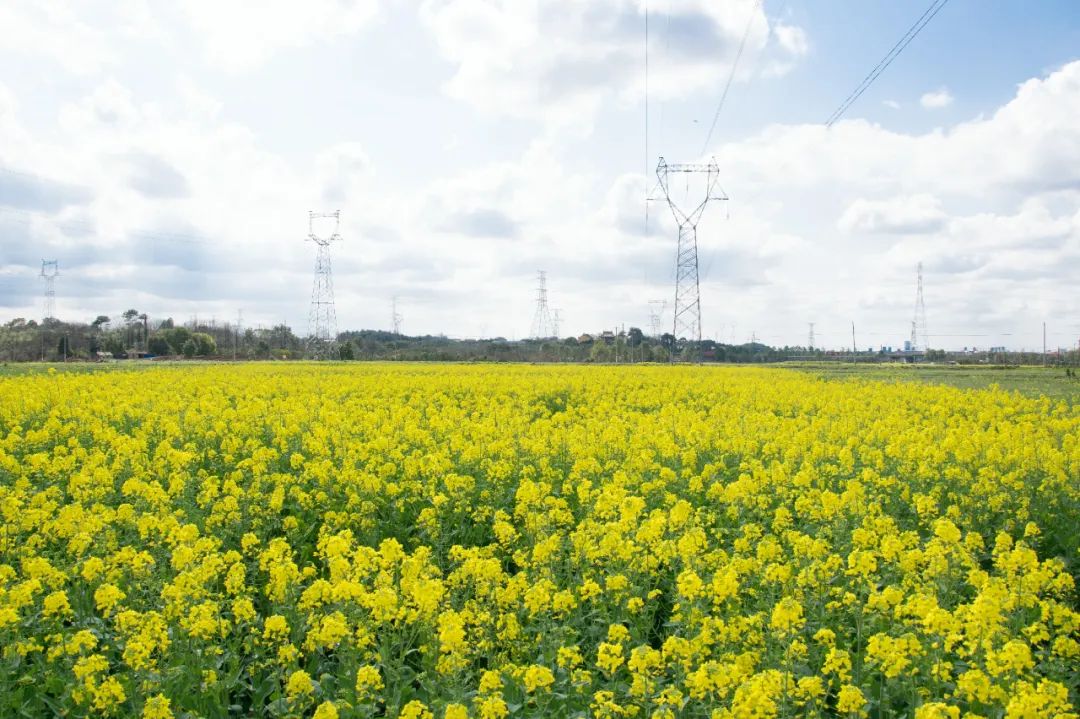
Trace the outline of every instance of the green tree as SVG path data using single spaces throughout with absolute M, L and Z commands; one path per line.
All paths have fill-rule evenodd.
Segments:
M 216 354 L 217 350 L 216 343 L 213 337 L 207 333 L 198 332 L 191 334 L 191 341 L 195 341 L 197 348 L 197 354 L 200 356 L 207 356 Z
M 161 333 L 172 349 L 171 354 L 178 354 L 182 352 L 183 345 L 191 338 L 192 332 L 185 327 L 176 327 L 163 330 Z
M 118 334 L 113 333 L 106 336 L 101 344 L 103 351 L 110 353 L 115 357 L 126 356 L 126 349 L 124 343 Z
M 173 354 L 172 348 L 162 333 L 156 333 L 150 337 L 148 344 L 148 351 L 154 355 L 166 355 Z
M 592 345 L 589 354 L 590 360 L 596 362 L 610 362 L 614 355 L 613 347 L 603 342 L 597 342 Z
M 198 352 L 199 347 L 197 342 L 194 339 L 190 338 L 183 343 L 181 350 L 182 354 L 187 358 L 193 358 Z

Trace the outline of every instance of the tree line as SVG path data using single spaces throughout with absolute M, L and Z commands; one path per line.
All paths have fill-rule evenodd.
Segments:
M 76 361 L 156 357 L 236 359 L 304 359 L 314 355 L 308 343 L 284 323 L 268 328 L 241 328 L 234 324 L 194 319 L 180 325 L 171 318 L 153 322 L 147 314 L 131 308 L 116 318 L 100 315 L 90 322 L 73 322 L 50 318 L 40 322 L 19 317 L 0 325 L 0 361 Z M 632 327 L 624 331 L 610 331 L 573 337 L 515 340 L 499 337 L 480 339 L 455 339 L 440 335 L 406 335 L 380 330 L 344 331 L 334 341 L 333 357 L 342 360 L 597 362 L 665 362 L 675 358 L 727 362 L 768 362 L 786 359 L 790 353 L 758 343 L 726 345 L 707 340 L 697 344 L 676 339 L 671 333 L 656 337 L 646 335 L 640 328 Z
M 345 331 L 336 336 L 331 357 L 341 360 L 363 360 L 622 363 L 684 361 L 734 363 L 768 363 L 794 360 L 825 361 L 833 360 L 892 361 L 897 356 L 884 350 L 853 353 L 794 346 L 772 347 L 759 342 L 728 344 L 707 340 L 692 342 L 666 334 L 651 337 L 635 326 L 623 331 L 608 331 L 571 337 L 515 340 L 499 337 L 480 339 L 455 339 L 440 335 L 405 335 L 382 330 Z M 102 314 L 89 322 L 69 322 L 50 318 L 41 322 L 17 318 L 0 325 L 0 361 L 77 361 L 155 357 L 188 358 L 293 360 L 315 357 L 312 347 L 284 322 L 268 328 L 241 328 L 234 324 L 194 319 L 180 325 L 169 318 L 157 322 L 135 309 L 129 309 L 115 319 Z M 1040 353 L 999 352 L 974 355 L 932 350 L 919 359 L 940 362 L 1007 364 L 1040 364 L 1045 360 Z M 1080 357 L 1076 350 L 1051 357 L 1051 364 L 1076 365 Z
M 170 318 L 152 322 L 146 314 L 130 308 L 116 319 L 101 314 L 89 322 L 73 322 L 50 318 L 40 321 L 15 318 L 0 326 L 0 358 L 4 361 L 68 361 L 114 359 L 130 359 L 153 356 L 219 358 L 232 357 L 235 350 L 236 358 L 271 358 L 276 350 L 278 358 L 303 357 L 304 343 L 284 324 L 267 329 L 253 328 L 242 329 L 232 324 L 193 320 L 183 324 L 177 324 Z

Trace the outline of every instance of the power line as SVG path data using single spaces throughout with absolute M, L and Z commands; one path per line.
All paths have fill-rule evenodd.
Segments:
M 869 87 L 902 52 L 943 7 L 947 4 L 948 0 L 932 0 L 929 7 L 863 80 L 829 117 L 825 122 L 826 127 L 831 127 L 844 113 Z
M 649 152 L 649 6 L 646 0 L 644 11 L 644 129 L 644 136 L 645 184 L 646 198 L 648 193 L 648 176 L 651 162 Z M 648 233 L 648 200 L 645 204 L 644 228 L 646 236 Z
M 663 33 L 664 37 L 660 59 L 670 58 L 671 36 L 671 26 L 672 6 L 673 0 L 668 0 L 664 13 L 665 14 L 664 29 Z M 663 94 L 659 99 L 659 106 L 655 126 L 654 135 L 659 135 L 662 143 L 665 138 L 665 117 L 666 107 L 668 100 Z M 646 177 L 650 174 L 652 167 L 646 167 Z M 654 68 L 656 64 L 655 58 L 653 62 Z
M 742 36 L 740 44 L 711 123 L 708 133 L 700 154 L 704 155 L 707 151 L 719 117 L 737 70 L 755 15 L 760 0 L 754 0 L 751 6 L 750 14 Z

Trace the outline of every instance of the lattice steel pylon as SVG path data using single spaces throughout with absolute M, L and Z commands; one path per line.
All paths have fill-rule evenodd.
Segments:
M 318 359 L 328 359 L 334 357 L 337 337 L 336 315 L 330 254 L 329 250 L 331 243 L 342 239 L 339 233 L 340 211 L 329 213 L 317 213 L 309 210 L 309 233 L 306 240 L 315 243 L 317 249 L 308 326 L 308 356 Z M 315 230 L 316 220 L 333 220 L 333 231 L 328 235 L 316 235 Z
M 922 264 L 920 261 L 917 266 L 917 289 L 914 313 L 914 318 L 912 324 L 911 347 L 913 351 L 919 349 L 925 352 L 929 350 L 927 325 L 923 291 L 923 277 Z
M 687 339 L 700 343 L 702 336 L 698 251 L 697 242 L 697 226 L 708 203 L 713 200 L 727 201 L 728 197 L 719 186 L 719 168 L 714 158 L 706 163 L 667 163 L 661 156 L 656 170 L 659 188 L 664 197 L 652 197 L 648 199 L 662 199 L 667 202 L 678 227 L 678 243 L 676 267 L 675 298 L 673 314 L 673 333 L 676 339 Z M 690 178 L 691 174 L 704 175 L 705 192 L 700 201 L 686 208 L 679 206 L 674 198 L 670 180 L 672 174 L 686 174 L 686 199 L 689 200 Z
M 650 324 L 651 336 L 658 339 L 662 333 L 662 316 L 667 304 L 666 300 L 660 299 L 654 299 L 649 301 L 650 309 Z
M 554 323 L 548 303 L 546 283 L 546 272 L 541 269 L 538 273 L 538 282 L 536 304 L 530 337 L 537 339 L 542 339 L 554 336 L 553 327 Z
M 392 296 L 391 307 L 392 333 L 400 336 L 403 319 L 402 315 L 397 308 L 397 295 Z
M 55 278 L 59 275 L 58 264 L 58 260 L 42 260 L 41 276 L 45 284 L 43 310 L 43 320 L 55 319 Z

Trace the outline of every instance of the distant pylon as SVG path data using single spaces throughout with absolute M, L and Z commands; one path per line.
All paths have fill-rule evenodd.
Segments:
M 656 338 L 660 337 L 662 333 L 662 316 L 666 308 L 666 300 L 660 299 L 654 299 L 649 301 L 650 309 L 650 323 L 651 335 Z
M 706 206 L 712 200 L 728 200 L 727 196 L 719 186 L 719 169 L 715 159 L 699 164 L 668 164 L 661 156 L 656 170 L 659 187 L 664 197 L 651 199 L 663 199 L 667 202 L 678 227 L 678 243 L 676 267 L 675 300 L 673 315 L 673 333 L 676 339 L 684 338 L 700 343 L 702 334 L 697 236 L 697 227 Z M 674 173 L 705 175 L 705 192 L 699 203 L 687 209 L 680 208 L 672 195 L 669 176 Z
M 43 279 L 45 283 L 43 316 L 43 320 L 55 319 L 55 278 L 59 275 L 58 264 L 57 260 L 43 260 L 40 275 Z
M 317 247 L 308 329 L 308 351 L 310 356 L 317 359 L 328 359 L 333 357 L 337 337 L 336 314 L 329 247 L 331 243 L 342 239 L 338 231 L 340 223 L 340 211 L 329 213 L 317 213 L 309 211 L 309 233 L 306 240 L 314 242 Z M 333 219 L 333 231 L 328 235 L 316 235 L 315 230 L 315 222 L 320 219 Z
M 531 338 L 541 339 L 553 336 L 553 325 L 551 313 L 548 304 L 546 281 L 546 272 L 541 269 L 538 273 L 538 281 L 536 305 L 531 331 Z
M 392 330 L 395 335 L 401 335 L 401 328 L 403 317 L 398 311 L 397 306 L 397 297 L 396 295 L 392 297 L 391 315 L 392 323 Z
M 808 347 L 812 352 L 815 348 L 815 344 L 814 323 L 810 321 L 809 325 L 808 342 Z
M 561 309 L 556 308 L 551 310 L 552 328 L 552 335 L 557 338 L 560 337 Z
M 917 266 L 917 289 L 912 327 L 911 345 L 912 350 L 919 349 L 925 352 L 929 349 L 927 324 L 923 290 L 923 267 L 920 261 Z

